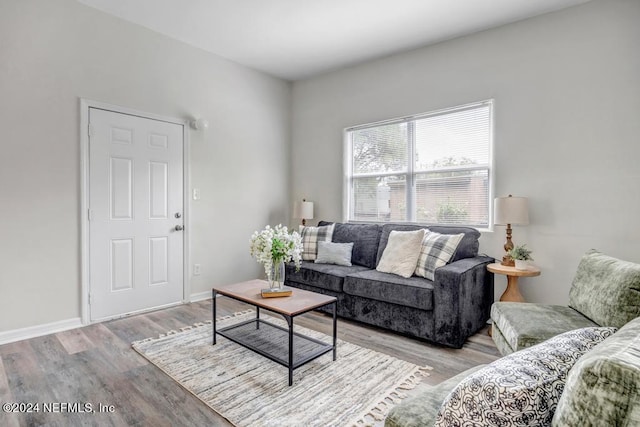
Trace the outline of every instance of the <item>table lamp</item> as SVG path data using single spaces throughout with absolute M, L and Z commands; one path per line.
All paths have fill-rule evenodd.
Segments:
M 302 218 L 302 225 L 305 226 L 306 224 L 306 219 L 312 219 L 314 214 L 314 202 L 307 202 L 306 199 L 303 199 L 302 202 L 294 202 L 294 209 L 293 218 Z
M 511 225 L 529 225 L 528 204 L 528 199 L 524 197 L 514 197 L 510 195 L 507 197 L 499 197 L 494 199 L 494 225 L 506 225 L 506 241 L 504 245 L 505 252 L 510 251 L 514 246 L 511 238 L 512 234 Z M 504 254 L 501 264 L 507 266 L 514 266 L 514 260 L 508 254 Z

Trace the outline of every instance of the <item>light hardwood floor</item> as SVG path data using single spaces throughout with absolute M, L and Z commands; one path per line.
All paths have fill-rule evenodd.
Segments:
M 0 407 L 0 426 L 109 426 L 230 426 L 228 422 L 131 349 L 131 342 L 211 319 L 211 300 L 171 308 L 92 325 L 77 329 L 0 346 L 0 403 L 39 404 L 39 412 L 16 414 L 4 412 Z M 434 368 L 429 377 L 423 380 L 430 384 L 436 384 L 468 368 L 495 360 L 499 355 L 485 327 L 469 339 L 462 349 L 457 350 L 434 345 L 340 318 L 338 326 L 338 335 L 341 339 L 421 365 L 428 365 Z M 327 333 L 331 332 L 331 316 L 314 312 L 295 319 L 297 324 Z M 248 307 L 226 298 L 219 298 L 217 306 L 219 316 L 242 310 Z M 71 413 L 68 409 L 78 409 L 63 404 L 91 404 L 94 413 Z M 99 412 L 100 406 L 113 405 L 113 412 Z

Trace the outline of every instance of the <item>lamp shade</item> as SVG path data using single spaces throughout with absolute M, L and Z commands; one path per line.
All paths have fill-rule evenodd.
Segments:
M 528 199 L 524 197 L 515 197 L 511 196 L 505 197 L 499 197 L 494 199 L 494 224 L 499 225 L 505 225 L 509 224 L 516 225 L 525 225 L 529 224 L 528 203 Z
M 313 202 L 309 202 L 304 200 L 301 202 L 294 202 L 294 210 L 293 217 L 296 218 L 308 219 L 312 219 L 314 215 L 314 206 Z

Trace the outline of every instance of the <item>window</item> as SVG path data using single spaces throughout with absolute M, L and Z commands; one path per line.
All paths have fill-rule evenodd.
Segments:
M 453 225 L 461 224 L 484 228 L 489 227 L 492 132 L 492 100 L 401 119 L 365 125 L 346 129 L 346 181 L 347 219 L 351 221 L 406 222 Z

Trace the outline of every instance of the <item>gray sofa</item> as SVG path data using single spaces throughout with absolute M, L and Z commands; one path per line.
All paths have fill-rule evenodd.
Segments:
M 468 337 L 484 326 L 489 317 L 491 304 L 494 298 L 493 275 L 487 272 L 486 265 L 494 261 L 491 257 L 478 256 L 480 232 L 468 227 L 423 226 L 407 224 L 349 224 L 335 223 L 332 241 L 340 243 L 354 242 L 351 261 L 353 266 L 345 266 L 304 261 L 298 272 L 292 264 L 287 265 L 285 285 L 338 297 L 338 316 L 388 329 L 403 334 L 427 340 L 450 347 L 460 348 Z M 450 263 L 436 270 L 434 281 L 415 276 L 408 278 L 377 271 L 376 267 L 384 251 L 391 231 L 411 231 L 424 228 L 443 234 L 454 234 L 465 233 Z M 319 226 L 332 224 L 321 220 Z

